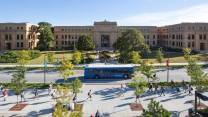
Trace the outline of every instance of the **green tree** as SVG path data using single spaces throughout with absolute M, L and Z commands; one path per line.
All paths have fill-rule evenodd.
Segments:
M 81 52 L 76 50 L 77 51 L 74 51 L 72 58 L 73 64 L 79 64 L 82 60 L 82 56 Z
M 150 103 L 148 105 L 148 109 L 147 110 L 143 110 L 143 112 L 142 116 L 147 117 L 171 117 L 171 113 L 169 112 L 165 109 L 164 109 L 162 105 L 160 105 L 160 103 L 155 101 L 152 99 Z
M 196 85 L 196 89 L 199 90 L 200 90 L 205 86 L 203 86 L 200 84 L 208 80 L 208 76 L 206 72 L 205 74 L 201 67 L 202 66 L 198 65 L 196 60 L 192 58 L 189 58 L 187 68 L 186 66 L 187 72 L 187 73 L 191 78 L 191 82 L 195 84 Z
M 58 69 L 59 72 L 64 79 L 65 82 L 69 76 L 72 75 L 73 75 L 73 71 L 72 70 L 74 66 L 73 65 L 70 60 L 63 59 L 61 62 L 61 63 Z
M 47 50 L 51 47 L 53 47 L 54 40 L 54 36 L 52 32 L 51 25 L 50 23 L 45 22 L 41 22 L 40 21 L 39 26 L 38 32 L 40 33 L 39 38 L 39 40 L 37 46 L 39 50 Z
M 24 90 L 26 86 L 26 81 L 25 77 L 26 69 L 25 65 L 27 64 L 30 58 L 29 55 L 28 51 L 23 50 L 21 51 L 20 51 L 18 56 L 17 58 L 17 62 L 16 71 L 13 73 L 11 81 L 12 86 L 11 88 L 14 92 L 15 95 L 17 95 L 17 104 L 18 102 L 18 98 L 22 91 L 24 91 Z
M 62 105 L 64 104 L 60 103 L 57 103 L 55 106 L 54 113 L 53 111 L 52 117 L 69 117 L 69 113 L 67 108 Z
M 142 53 L 145 52 L 150 52 L 149 46 L 145 43 L 144 37 L 141 32 L 135 29 L 128 29 L 130 30 L 126 30 L 124 33 L 123 31 L 121 35 L 114 44 L 114 48 L 117 50 L 119 50 L 119 52 L 124 52 L 124 51 L 128 52 L 135 51 L 141 51 Z
M 49 51 L 46 55 L 47 57 L 47 61 L 50 63 L 54 63 L 55 62 L 54 53 L 50 52 Z
M 140 69 L 142 74 L 146 76 L 148 80 L 148 84 L 149 82 L 149 78 L 153 78 L 151 79 L 154 80 L 153 74 L 156 73 L 154 71 L 154 67 L 150 64 L 147 63 L 149 62 L 143 61 L 141 64 Z
M 87 51 L 92 50 L 95 48 L 95 45 L 91 37 L 87 35 L 81 35 L 78 40 L 77 43 L 77 49 L 79 50 L 83 50 Z
M 130 52 L 124 51 L 120 53 L 120 56 L 119 61 L 122 63 L 130 63 L 137 64 L 141 62 L 140 59 L 141 61 L 141 57 L 139 53 L 140 52 L 132 51 Z
M 189 61 L 187 60 L 189 60 L 191 56 L 190 57 L 191 52 L 190 48 L 184 48 L 183 51 L 185 60 Z
M 145 89 L 147 84 L 145 80 L 141 77 L 142 78 L 138 78 L 134 77 L 134 78 L 130 84 L 131 87 L 134 88 L 134 93 L 136 97 L 136 104 L 137 102 L 137 97 L 140 97 L 142 93 L 143 94 L 145 91 Z
M 162 49 L 161 48 L 157 50 L 156 55 L 156 60 L 159 62 L 157 63 L 162 63 L 164 58 L 164 54 L 162 53 Z
M 80 79 L 77 78 L 73 81 L 72 81 L 71 85 L 73 93 L 76 94 L 80 92 L 80 88 L 82 87 L 82 81 L 81 83 Z

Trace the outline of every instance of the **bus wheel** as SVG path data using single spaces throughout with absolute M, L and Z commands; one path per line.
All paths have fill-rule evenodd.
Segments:
M 128 75 L 126 73 L 124 76 L 125 79 L 128 79 Z
M 95 79 L 98 79 L 100 77 L 97 75 L 95 75 Z

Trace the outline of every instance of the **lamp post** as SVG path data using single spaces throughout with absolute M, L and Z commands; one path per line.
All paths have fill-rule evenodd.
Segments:
M 46 82 L 46 72 L 47 66 L 46 55 L 44 55 L 44 85 Z

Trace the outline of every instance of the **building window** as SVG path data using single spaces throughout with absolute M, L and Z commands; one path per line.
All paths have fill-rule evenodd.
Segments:
M 191 47 L 191 43 L 189 41 L 188 43 L 188 47 L 190 48 Z
M 16 28 L 19 29 L 19 27 Z
M 202 34 L 200 34 L 199 37 L 200 40 L 202 40 Z
M 21 27 L 21 30 L 23 30 L 23 27 Z
M 58 35 L 56 35 L 56 39 L 58 39 Z
M 175 35 L 172 35 L 172 39 L 175 39 Z
M 153 35 L 153 39 L 155 39 L 155 35 Z
M 21 42 L 21 47 L 23 47 L 23 42 Z
M 67 39 L 67 35 L 65 35 L 65 39 Z
M 9 40 L 12 40 L 12 36 L 13 35 L 9 34 Z
M 189 33 L 188 37 L 189 41 L 191 39 L 191 35 Z
M 64 35 L 62 35 L 62 39 L 64 39 Z
M 72 38 L 70 37 L 72 36 L 68 35 L 68 39 Z
M 24 36 L 23 38 L 23 33 L 21 36 L 21 40 L 23 40 Z
M 17 48 L 19 48 L 19 42 L 17 42 Z
M 206 34 L 204 34 L 203 39 L 206 40 Z
M 8 35 L 6 33 L 5 38 L 5 40 L 8 40 Z
M 195 39 L 195 35 L 193 33 L 192 35 L 192 39 Z
M 10 31 L 12 28 L 13 27 L 9 27 Z
M 19 35 L 17 35 L 17 40 L 19 40 Z
M 196 46 L 195 45 L 194 41 L 193 43 L 192 41 L 192 47 Z
M 56 41 L 56 45 L 58 45 L 58 41 Z
M 155 45 L 155 41 L 153 41 L 153 45 Z
M 64 41 L 62 41 L 62 45 L 64 45 Z

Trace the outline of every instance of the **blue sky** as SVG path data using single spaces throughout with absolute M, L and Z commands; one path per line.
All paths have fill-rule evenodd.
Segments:
M 93 25 L 93 21 L 101 21 L 105 19 L 112 21 L 117 21 L 119 25 L 166 25 L 175 23 L 186 22 L 208 22 L 208 0 L 0 0 L 0 22 L 27 22 L 36 23 L 42 21 L 47 21 L 55 25 Z

